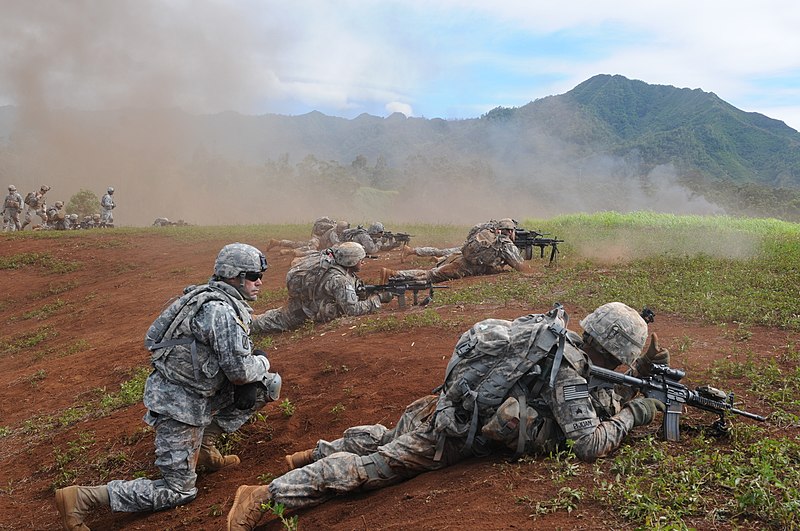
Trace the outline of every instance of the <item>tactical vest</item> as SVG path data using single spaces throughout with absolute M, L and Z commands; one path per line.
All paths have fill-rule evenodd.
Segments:
M 520 410 L 525 411 L 527 392 L 531 385 L 542 387 L 553 380 L 562 360 L 567 333 L 566 326 L 568 317 L 560 305 L 546 314 L 531 314 L 512 321 L 489 319 L 477 323 L 461 336 L 448 363 L 437 409 L 436 426 L 441 435 L 467 437 L 465 451 L 471 448 L 478 429 L 494 415 L 500 405 L 512 394 L 520 401 Z M 519 453 L 524 449 L 526 426 L 520 426 Z M 440 456 L 445 440 L 441 436 L 436 455 Z M 553 365 L 540 363 L 549 356 Z M 542 365 L 550 365 L 552 370 L 548 367 L 543 372 Z
M 249 333 L 244 323 L 249 322 L 250 316 L 245 304 L 224 292 L 209 285 L 188 286 L 184 290 L 184 294 L 170 305 L 152 324 L 146 334 L 144 344 L 151 353 L 151 363 L 170 381 L 193 388 L 202 394 L 215 391 L 222 379 L 219 369 L 217 357 L 211 355 L 210 349 L 206 347 L 198 348 L 198 341 L 191 332 L 190 323 L 205 303 L 212 301 L 220 301 L 232 307 L 237 314 L 240 324 L 245 328 L 245 332 Z M 180 360 L 171 361 L 170 357 L 174 355 L 177 348 L 188 349 L 191 362 L 191 373 L 182 370 Z
M 38 205 L 38 200 L 35 192 L 30 192 L 25 196 L 24 203 L 27 205 L 31 207 L 37 207 Z
M 355 237 L 360 234 L 369 235 L 366 229 L 360 226 L 343 230 L 342 241 L 354 241 Z
M 312 229 L 312 235 L 319 237 L 323 235 L 328 230 L 335 226 L 335 221 L 328 217 L 322 217 L 315 220 Z

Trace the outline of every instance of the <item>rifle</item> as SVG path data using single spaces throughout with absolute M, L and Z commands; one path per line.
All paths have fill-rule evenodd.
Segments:
M 430 281 L 414 280 L 389 279 L 387 284 L 375 285 L 357 284 L 356 291 L 360 298 L 365 298 L 374 293 L 387 292 L 398 298 L 398 306 L 403 310 L 406 306 L 406 293 L 410 291 L 413 295 L 413 305 L 427 306 L 433 299 L 435 289 L 446 289 L 450 286 L 434 285 Z M 429 293 L 420 301 L 418 298 L 418 293 L 426 289 Z
M 711 425 L 717 435 L 726 434 L 729 428 L 725 416 L 727 412 L 763 422 L 766 417 L 738 409 L 734 407 L 734 394 L 724 392 L 708 385 L 697 387 L 694 392 L 679 382 L 685 375 L 685 371 L 664 365 L 653 364 L 651 371 L 651 376 L 644 378 L 635 377 L 599 367 L 590 364 L 590 387 L 613 387 L 616 383 L 637 389 L 647 397 L 654 398 L 664 403 L 667 409 L 664 414 L 663 425 L 664 439 L 668 441 L 676 441 L 680 440 L 679 421 L 684 404 L 717 414 L 719 418 Z
M 543 233 L 533 230 L 528 230 L 521 228 L 515 228 L 515 238 L 514 242 L 517 247 L 525 252 L 524 257 L 527 260 L 531 260 L 533 255 L 533 247 L 539 247 L 540 251 L 540 258 L 544 258 L 545 248 L 549 246 L 551 250 L 549 258 L 549 264 L 554 261 L 558 252 L 557 244 L 565 241 L 555 238 L 544 238 L 541 236 L 547 236 L 547 233 Z
M 393 233 L 390 231 L 383 231 L 383 239 L 388 242 L 396 242 L 401 245 L 405 244 L 406 245 L 410 243 L 410 239 L 413 235 L 406 233 L 401 232 Z

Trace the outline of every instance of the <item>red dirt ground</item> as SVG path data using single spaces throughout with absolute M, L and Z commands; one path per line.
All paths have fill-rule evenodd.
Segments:
M 165 304 L 186 285 L 207 281 L 218 249 L 237 238 L 233 228 L 229 240 L 195 240 L 172 238 L 169 232 L 153 229 L 152 233 L 127 234 L 123 231 L 82 231 L 57 239 L 1 237 L 0 257 L 36 252 L 81 265 L 76 271 L 56 274 L 41 266 L 1 271 L 4 300 L 0 304 L 0 318 L 4 324 L 0 338 L 0 427 L 12 430 L 10 435 L 0 438 L 0 529 L 59 530 L 52 486 L 59 476 L 56 458 L 74 451 L 80 456 L 63 467 L 77 472 L 72 484 L 102 484 L 109 480 L 132 478 L 136 472 L 158 477 L 152 461 L 153 433 L 142 423 L 142 403 L 116 410 L 112 414 L 46 430 L 35 430 L 45 419 L 119 389 L 137 367 L 147 366 L 149 356 L 143 346 L 143 334 Z M 474 322 L 489 317 L 508 318 L 548 309 L 552 300 L 535 309 L 515 305 L 433 306 L 450 326 L 357 334 L 358 325 L 375 316 L 343 319 L 304 333 L 275 335 L 270 359 L 285 381 L 282 396 L 297 406 L 293 416 L 286 418 L 274 403 L 265 407 L 266 421 L 245 425 L 235 450 L 243 461 L 240 466 L 198 478 L 198 498 L 186 506 L 156 513 L 116 514 L 101 509 L 87 521 L 94 530 L 222 530 L 237 486 L 283 473 L 283 455 L 312 446 L 318 438 L 333 439 L 351 425 L 381 423 L 391 426 L 406 404 L 437 386 L 458 336 Z M 545 461 L 511 464 L 498 456 L 465 462 L 444 471 L 429 473 L 381 491 L 344 497 L 299 513 L 299 529 L 367 530 L 518 529 L 631 529 L 611 511 L 585 499 L 572 514 L 562 511 L 532 519 L 532 507 L 517 503 L 517 497 L 549 501 L 562 485 L 552 482 Z M 719 327 L 660 313 L 651 327 L 672 352 L 674 366 L 687 368 L 690 382 L 714 360 L 747 350 L 766 356 L 779 356 L 799 337 L 786 331 L 756 328 L 745 345 Z M 290 258 L 270 251 L 264 289 L 282 288 Z M 381 267 L 400 268 L 398 251 L 367 263 L 361 277 L 376 282 Z M 44 343 L 14 351 L 21 337 L 45 326 L 52 334 Z M 727 382 L 751 411 L 766 413 L 764 404 L 742 392 L 743 382 Z M 548 272 L 536 259 L 519 281 L 533 283 Z M 699 426 L 711 421 L 704 413 L 685 414 L 683 423 Z M 570 485 L 590 487 L 591 469 L 587 467 Z M 576 331 L 578 320 L 589 310 L 566 304 Z M 376 316 L 403 315 L 394 301 Z M 73 450 L 81 433 L 92 435 L 84 451 Z M 281 530 L 280 522 L 265 519 L 262 529 Z M 258 301 L 257 312 L 281 304 Z M 32 314 L 45 307 L 54 309 L 50 315 Z M 467 285 L 476 279 L 462 279 L 450 285 Z M 637 430 L 645 434 L 657 430 L 655 425 Z M 125 459 L 103 460 L 121 454 Z M 247 242 L 263 247 L 264 241 Z

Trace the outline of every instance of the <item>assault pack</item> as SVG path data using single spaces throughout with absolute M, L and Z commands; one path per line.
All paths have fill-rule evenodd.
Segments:
M 497 245 L 499 236 L 494 228 L 488 227 L 470 232 L 466 241 L 462 247 L 461 252 L 465 261 L 473 265 L 490 265 L 494 263 L 498 255 L 497 250 Z
M 562 360 L 567 334 L 568 315 L 558 303 L 551 311 L 545 314 L 530 314 L 511 321 L 491 319 L 478 322 L 462 335 L 456 345 L 446 370 L 443 384 L 438 388 L 441 392 L 437 407 L 436 428 L 440 433 L 435 460 L 440 458 L 446 435 L 462 437 L 466 435 L 465 451 L 472 447 L 478 429 L 489 421 L 503 402 L 510 396 L 516 397 L 521 412 L 526 411 L 528 390 L 534 395 L 548 384 L 552 387 Z M 525 416 L 521 414 L 517 447 L 517 456 L 524 451 L 527 431 Z M 549 357 L 553 362 L 540 363 Z
M 312 235 L 320 237 L 326 233 L 329 229 L 333 228 L 337 224 L 334 220 L 328 217 L 322 217 L 315 220 L 312 229 Z
M 25 197 L 23 202 L 27 205 L 31 207 L 36 207 L 38 202 L 37 197 L 35 192 L 29 192 Z
M 286 275 L 286 281 L 289 297 L 305 301 L 313 300 L 315 290 L 324 275 L 334 263 L 333 253 L 329 248 L 321 251 L 317 251 L 303 257 L 294 265 L 289 269 Z

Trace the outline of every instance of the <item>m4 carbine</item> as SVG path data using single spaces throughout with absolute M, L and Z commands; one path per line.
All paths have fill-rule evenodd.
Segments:
M 393 233 L 390 231 L 384 231 L 383 236 L 384 241 L 391 243 L 397 243 L 401 245 L 405 245 L 409 244 L 410 240 L 413 235 L 406 233 L 401 232 Z
M 738 409 L 734 407 L 734 394 L 724 392 L 708 385 L 699 387 L 694 391 L 679 382 L 685 375 L 684 371 L 664 365 L 653 364 L 651 370 L 651 376 L 644 378 L 635 377 L 618 372 L 591 365 L 590 370 L 591 378 L 589 387 L 612 387 L 619 384 L 637 389 L 646 397 L 657 399 L 666 406 L 663 422 L 663 434 L 665 440 L 676 441 L 680 440 L 679 421 L 685 404 L 720 416 L 712 425 L 712 429 L 719 435 L 726 433 L 729 428 L 725 415 L 729 413 L 764 422 L 766 417 Z

